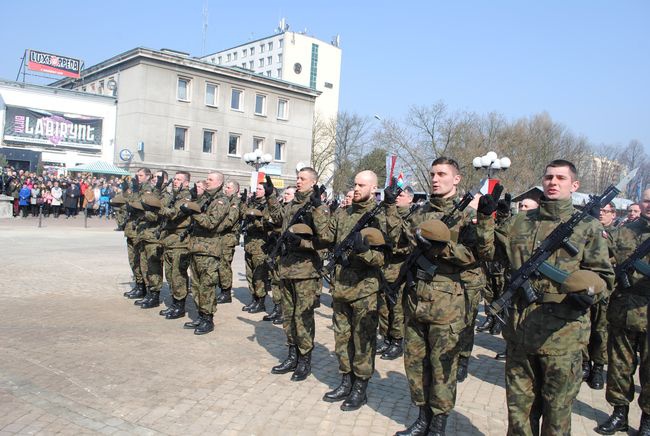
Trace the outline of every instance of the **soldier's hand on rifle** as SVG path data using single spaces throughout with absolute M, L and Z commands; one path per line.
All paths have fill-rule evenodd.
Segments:
M 132 183 L 131 188 L 132 186 L 132 192 L 136 193 L 139 192 L 140 186 L 140 185 L 138 181 L 137 176 L 136 176 L 132 178 Z
M 187 204 L 188 203 L 185 203 L 180 206 L 180 209 L 185 215 L 190 216 L 195 214 L 198 213 L 196 210 L 190 208 Z
M 324 186 L 320 188 L 317 184 L 313 186 L 313 191 L 310 197 L 310 202 L 312 206 L 316 208 L 322 205 L 322 200 L 321 196 L 324 191 Z
M 493 193 L 484 195 L 480 197 L 477 210 L 481 213 L 485 215 L 490 215 L 496 211 L 498 204 L 498 200 L 500 196 L 503 189 L 502 185 L 498 184 L 493 188 Z
M 271 179 L 269 175 L 266 175 L 266 181 L 263 185 L 264 189 L 264 196 L 267 198 L 271 196 L 273 194 L 274 190 L 274 186 Z
M 355 234 L 353 244 L 353 249 L 356 253 L 361 254 L 367 252 L 370 248 L 370 246 L 367 241 L 361 234 L 360 232 L 359 232 Z
M 384 204 L 389 205 L 395 204 L 398 195 L 397 190 L 397 178 L 393 177 L 389 186 L 384 189 Z
M 246 203 L 248 198 L 247 190 L 245 188 L 242 193 L 240 195 L 240 199 L 242 203 Z
M 190 190 L 189 188 L 190 195 L 192 200 L 196 200 L 198 197 L 197 185 L 198 184 L 194 183 L 192 188 Z
M 333 213 L 338 209 L 339 205 L 339 204 L 338 200 L 334 199 L 330 204 L 329 206 L 331 214 L 332 213 Z
M 161 175 L 157 175 L 159 176 L 156 176 L 156 182 L 155 187 L 160 190 L 162 188 L 164 181 L 162 176 Z
M 496 208 L 497 214 L 498 214 L 502 216 L 507 216 L 510 214 L 511 208 L 511 195 L 510 193 L 506 193 L 503 199 L 499 200 L 497 204 L 497 210 Z

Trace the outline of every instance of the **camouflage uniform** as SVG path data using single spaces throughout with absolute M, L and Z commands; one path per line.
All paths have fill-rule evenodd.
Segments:
M 234 256 L 235 249 L 239 242 L 239 238 L 241 227 L 240 212 L 240 199 L 238 195 L 232 195 L 229 199 L 229 212 L 228 221 L 232 223 L 231 228 L 224 228 L 221 232 L 222 255 L 219 260 L 219 264 L 218 285 L 222 292 L 230 292 L 232 285 L 232 263 Z
M 482 274 L 474 252 L 476 241 L 475 227 L 471 225 L 471 219 L 464 213 L 456 213 L 450 222 L 451 240 L 444 252 L 435 258 L 425 253 L 427 258 L 439 267 L 434 277 L 419 274 L 421 278 L 415 278 L 415 286 L 404 290 L 405 339 L 404 362 L 412 400 L 416 406 L 428 406 L 434 415 L 447 415 L 455 406 L 458 361 L 461 350 L 460 335 L 467 325 L 468 299 L 466 291 L 467 284 L 474 285 L 473 289 L 481 289 L 476 284 L 481 283 Z M 389 207 L 387 215 L 389 231 L 392 235 L 402 225 L 411 237 L 415 228 L 424 221 L 441 218 L 453 209 L 456 197 L 446 199 L 431 197 L 428 203 L 423 206 L 404 223 L 393 206 Z
M 335 338 L 335 349 L 339 362 L 339 371 L 343 374 L 353 373 L 356 379 L 369 380 L 374 372 L 374 363 L 376 340 L 376 333 L 378 325 L 378 294 L 380 287 L 380 269 L 385 263 L 383 252 L 371 249 L 364 253 L 349 255 L 350 266 L 336 265 L 334 279 L 335 285 L 332 291 L 333 305 L 333 318 Z M 344 240 L 361 217 L 375 207 L 377 201 L 372 197 L 366 201 L 353 204 L 342 213 L 333 216 L 326 225 L 318 228 L 318 235 L 326 243 L 337 244 Z M 368 227 L 374 227 L 386 234 L 386 224 L 385 215 L 381 212 Z M 329 208 L 320 208 L 313 215 L 320 225 L 324 214 L 329 213 Z
M 264 246 L 268 239 L 267 224 L 269 214 L 267 207 L 265 198 L 255 198 L 247 208 L 247 210 L 256 209 L 262 212 L 266 216 L 255 219 L 249 216 L 245 216 L 246 226 L 246 232 L 244 240 L 246 271 L 246 277 L 249 285 L 249 289 L 253 297 L 262 298 L 266 297 L 266 292 L 265 283 L 267 276 L 268 269 L 266 263 L 266 254 L 264 250 Z
M 541 297 L 538 301 L 527 306 L 522 298 L 515 298 L 503 335 L 507 342 L 506 389 L 509 417 L 509 434 L 525 435 L 540 434 L 539 420 L 543 418 L 541 434 L 570 434 L 572 404 L 580 388 L 582 352 L 588 341 L 590 325 L 587 313 L 571 304 L 571 299 L 559 293 L 560 285 L 542 276 L 531 279 L 531 284 Z M 559 220 L 568 220 L 575 211 L 571 199 L 554 201 L 542 200 L 538 209 L 517 215 L 510 224 L 499 231 L 494 233 L 494 220 L 479 213 L 481 252 L 490 261 L 495 251 L 495 238 L 506 251 L 512 270 L 516 270 L 528 259 L 539 242 L 544 240 L 557 225 Z M 581 269 L 590 270 L 600 275 L 610 290 L 613 282 L 613 272 L 609 259 L 606 239 L 602 237 L 602 225 L 590 216 L 577 225 L 570 240 L 580 252 L 575 256 L 570 256 L 563 248 L 550 255 L 548 263 L 568 273 Z
M 129 211 L 126 215 L 124 229 L 124 235 L 127 241 L 127 250 L 129 263 L 137 286 L 145 286 L 145 280 L 140 261 L 142 248 L 138 234 L 137 227 L 144 214 L 144 211 L 132 209 L 129 205 L 124 207 Z M 125 192 L 124 195 L 127 202 L 135 201 L 139 201 L 140 194 L 132 192 Z
M 160 218 L 157 212 L 145 211 L 142 215 L 139 223 L 136 227 L 137 236 L 137 240 L 141 247 L 139 260 L 145 283 L 149 292 L 160 292 L 163 282 L 162 247 L 156 235 Z M 162 196 L 148 183 L 141 185 L 138 194 L 140 200 L 144 194 L 152 194 Z
M 619 286 L 611 296 L 607 313 L 607 319 L 609 323 L 609 337 L 607 347 L 609 362 L 607 376 L 606 400 L 614 406 L 628 406 L 633 400 L 635 389 L 634 376 L 637 364 L 637 351 L 640 359 L 640 368 L 639 372 L 641 391 L 638 402 L 643 414 L 650 414 L 650 354 L 648 348 L 647 325 L 647 309 L 650 302 L 650 279 L 635 270 L 629 277 L 632 287 L 625 289 Z M 642 215 L 639 219 L 620 228 L 614 234 L 614 253 L 617 264 L 625 261 L 640 244 L 650 236 L 650 222 Z M 650 261 L 650 254 L 643 259 L 646 263 Z
M 188 240 L 181 241 L 180 236 L 190 224 L 191 218 L 187 216 L 180 210 L 180 206 L 186 202 L 191 201 L 191 194 L 187 188 L 181 188 L 178 192 L 174 192 L 172 196 L 163 202 L 163 206 L 159 212 L 163 219 L 162 227 L 160 232 L 164 249 L 163 255 L 165 276 L 172 292 L 173 299 L 176 301 L 184 301 L 188 293 L 189 280 L 188 271 L 190 263 L 190 257 L 188 249 Z
M 222 192 L 222 187 L 205 192 L 198 203 L 202 205 L 209 201 L 210 203 L 205 212 L 192 216 L 193 228 L 189 238 L 188 248 L 191 254 L 192 293 L 197 308 L 202 315 L 212 315 L 216 310 L 216 297 L 215 288 L 219 278 L 219 259 L 223 252 L 218 235 L 226 228 L 231 227 L 233 223 L 229 219 L 229 202 Z

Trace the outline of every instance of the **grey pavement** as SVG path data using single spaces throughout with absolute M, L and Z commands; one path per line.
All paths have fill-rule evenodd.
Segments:
M 182 328 L 183 320 L 166 320 L 158 315 L 158 309 L 142 310 L 121 295 L 130 287 L 130 274 L 123 235 L 113 230 L 115 223 L 89 218 L 87 229 L 81 216 L 74 219 L 44 220 L 40 229 L 35 218 L 0 220 L 0 414 L 0 434 L 121 434 L 330 435 L 390 435 L 414 421 L 418 411 L 411 405 L 402 360 L 388 361 L 377 359 L 376 372 L 369 385 L 368 404 L 356 412 L 342 412 L 337 404 L 323 402 L 320 397 L 339 383 L 330 308 L 325 304 L 316 311 L 316 346 L 313 357 L 313 373 L 305 382 L 290 382 L 290 375 L 271 375 L 270 368 L 286 356 L 285 338 L 281 328 L 261 320 L 263 314 L 247 314 L 239 309 L 249 298 L 244 275 L 243 252 L 239 248 L 234 260 L 235 297 L 232 304 L 220 305 L 215 316 L 215 332 L 199 337 Z M 457 406 L 448 423 L 448 434 L 469 435 L 504 435 L 507 421 L 503 373 L 504 363 L 491 358 L 503 345 L 502 339 L 478 333 L 467 380 L 458 386 Z M 593 391 L 584 383 L 573 411 L 573 435 L 594 434 L 593 429 L 611 410 L 604 398 L 604 391 Z M 638 426 L 640 411 L 635 401 L 630 413 L 632 427 Z M 332 301 L 326 293 L 322 298 L 328 304 Z

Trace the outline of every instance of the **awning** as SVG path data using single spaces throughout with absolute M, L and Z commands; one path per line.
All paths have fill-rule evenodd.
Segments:
M 80 165 L 72 168 L 69 168 L 68 171 L 77 172 L 84 172 L 105 174 L 120 175 L 125 176 L 130 174 L 128 172 L 110 163 L 102 161 L 97 161 L 92 163 Z

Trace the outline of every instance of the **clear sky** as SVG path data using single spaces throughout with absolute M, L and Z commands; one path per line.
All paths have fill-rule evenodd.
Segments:
M 400 1 L 330 0 L 325 2 L 295 1 L 231 1 L 209 0 L 206 54 L 273 34 L 281 17 L 285 17 L 293 30 L 300 30 L 328 42 L 339 33 L 343 55 L 340 109 L 362 115 L 401 118 L 411 105 L 428 105 L 443 99 L 451 110 L 468 110 L 484 114 L 494 110 L 512 119 L 546 111 L 577 134 L 585 135 L 594 144 L 626 145 L 631 139 L 638 139 L 650 150 L 650 1 L 552 0 Z M 24 49 L 30 48 L 83 59 L 87 67 L 137 46 L 178 49 L 196 56 L 203 54 L 202 11 L 206 0 L 164 1 L 117 0 L 109 1 L 2 1 L 0 78 L 15 80 Z

